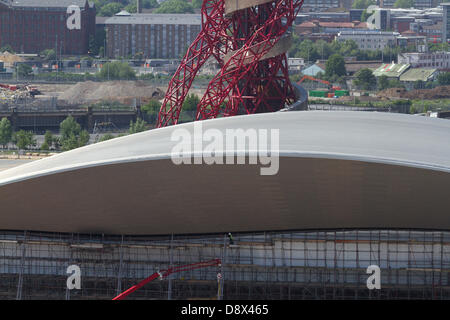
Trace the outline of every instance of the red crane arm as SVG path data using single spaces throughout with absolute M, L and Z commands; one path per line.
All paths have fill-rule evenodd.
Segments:
M 135 291 L 141 288 L 148 283 L 160 277 L 161 279 L 170 275 L 170 274 L 179 272 L 186 271 L 203 268 L 212 266 L 221 265 L 221 259 L 215 259 L 211 260 L 187 265 L 179 266 L 156 272 L 132 287 L 125 291 L 120 294 L 111 300 L 122 300 Z
M 331 83 L 325 80 L 320 79 L 316 78 L 306 75 L 302 77 L 300 81 L 298 81 L 298 84 L 301 84 L 305 79 L 309 79 L 310 80 L 319 82 L 324 84 L 331 85 Z

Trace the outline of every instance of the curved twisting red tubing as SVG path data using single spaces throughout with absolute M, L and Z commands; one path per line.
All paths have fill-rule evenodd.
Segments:
M 264 57 L 280 40 L 291 26 L 304 0 L 275 0 L 265 4 L 243 9 L 225 16 L 225 0 L 205 0 L 202 7 L 202 30 L 190 47 L 170 83 L 158 119 L 158 127 L 177 124 L 184 100 L 198 71 L 209 58 L 214 57 L 221 67 L 220 71 L 210 82 L 206 91 L 198 106 L 196 116 L 197 120 L 240 114 L 276 111 L 284 107 L 286 103 L 294 100 L 294 93 L 288 77 L 287 58 L 284 52 L 275 56 Z

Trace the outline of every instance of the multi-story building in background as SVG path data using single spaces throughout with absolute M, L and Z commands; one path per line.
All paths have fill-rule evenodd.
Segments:
M 442 34 L 443 28 L 442 23 L 436 23 L 438 24 L 418 26 L 418 29 L 420 34 L 422 34 L 427 37 L 428 42 L 436 43 L 440 43 L 443 42 L 443 32 Z
M 350 21 L 361 21 L 361 17 L 364 10 L 362 9 L 350 9 L 349 12 L 349 17 Z
M 336 38 L 339 41 L 354 40 L 357 44 L 360 50 L 381 50 L 387 47 L 391 47 L 396 45 L 396 39 L 400 34 L 396 32 L 388 32 L 368 30 L 361 30 L 359 31 L 343 31 L 339 32 Z
M 441 3 L 441 4 L 443 8 L 443 18 L 442 33 L 442 37 L 444 41 L 445 42 L 449 40 L 450 38 L 450 2 L 445 2 L 447 3 Z
M 431 53 L 427 52 L 423 53 L 416 52 L 414 53 L 400 53 L 398 56 L 398 63 L 405 64 L 410 64 L 414 68 L 435 68 L 439 70 L 450 70 L 450 52 L 437 52 Z
M 437 4 L 438 3 L 434 0 L 414 0 L 414 6 L 412 7 L 419 9 L 431 8 L 436 6 Z M 385 8 L 394 8 L 394 7 L 396 0 L 380 0 L 380 7 Z
M 331 8 L 338 8 L 342 5 L 340 0 L 304 0 L 303 6 L 302 7 L 302 11 L 324 11 Z
M 391 25 L 390 18 L 390 10 L 380 9 L 376 11 L 375 16 L 375 24 L 377 29 L 385 31 L 390 29 Z
M 10 45 L 16 52 L 23 53 L 38 53 L 46 49 L 55 49 L 58 54 L 86 54 L 89 49 L 89 38 L 95 35 L 95 20 L 96 10 L 93 2 L 91 3 L 87 0 L 13 0 L 0 0 L 0 46 Z M 71 15 L 67 13 L 67 8 L 71 5 L 77 5 L 80 9 L 80 29 L 69 29 L 67 26 L 67 21 Z
M 414 3 L 414 8 L 421 9 L 431 8 L 435 6 L 436 5 L 434 0 L 415 0 Z
M 122 12 L 105 21 L 107 49 L 106 52 L 107 56 L 111 58 L 134 56 L 138 54 L 142 54 L 143 58 L 151 58 L 174 59 L 179 58 L 184 55 L 187 48 L 194 40 L 200 31 L 201 27 L 201 15 L 197 14 L 131 14 L 127 12 Z

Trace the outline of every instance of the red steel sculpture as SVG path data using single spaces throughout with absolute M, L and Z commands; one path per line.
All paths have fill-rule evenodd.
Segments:
M 197 107 L 196 120 L 201 120 L 219 117 L 277 111 L 295 100 L 295 94 L 289 79 L 286 53 L 291 45 L 291 37 L 288 31 L 301 7 L 304 0 L 204 0 L 202 7 L 202 30 L 189 48 L 179 67 L 171 80 L 159 114 L 158 127 L 162 127 L 177 124 L 184 101 L 197 73 L 208 59 L 215 59 L 221 68 L 220 72 L 211 80 L 205 93 Z

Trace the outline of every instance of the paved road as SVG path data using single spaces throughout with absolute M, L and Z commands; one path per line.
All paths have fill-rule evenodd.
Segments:
M 18 166 L 32 161 L 34 160 L 19 160 L 21 159 L 16 160 L 4 159 L 0 159 L 0 171 L 6 170 L 10 168 Z

